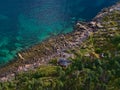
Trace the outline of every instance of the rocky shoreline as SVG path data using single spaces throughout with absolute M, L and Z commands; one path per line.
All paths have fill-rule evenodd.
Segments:
M 0 82 L 5 81 L 11 80 L 11 79 L 15 77 L 15 75 L 19 73 L 20 72 L 24 71 L 25 72 L 29 70 L 34 69 L 40 66 L 40 65 L 44 65 L 48 63 L 51 59 L 56 58 L 65 58 L 74 57 L 73 54 L 71 54 L 67 53 L 67 50 L 78 47 L 82 46 L 81 45 L 91 34 L 92 33 L 96 32 L 98 29 L 103 28 L 105 28 L 102 25 L 102 21 L 101 19 L 105 16 L 111 12 L 113 12 L 115 10 L 120 10 L 120 3 L 116 3 L 118 4 L 112 6 L 108 8 L 103 9 L 93 20 L 94 21 L 88 22 L 79 22 L 75 25 L 74 30 L 73 32 L 66 34 L 59 35 L 51 38 L 47 40 L 26 50 L 22 51 L 18 53 L 18 57 L 12 62 L 1 68 L 0 69 Z

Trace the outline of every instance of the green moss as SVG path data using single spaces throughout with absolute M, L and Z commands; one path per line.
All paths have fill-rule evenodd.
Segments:
M 57 65 L 58 60 L 57 59 L 57 58 L 50 60 L 50 62 L 49 63 L 53 65 Z

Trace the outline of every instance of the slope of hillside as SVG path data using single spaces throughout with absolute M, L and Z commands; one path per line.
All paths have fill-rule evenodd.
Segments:
M 1 90 L 74 90 L 72 89 L 79 90 L 119 90 L 120 86 L 120 31 L 120 5 L 119 3 L 107 9 L 103 9 L 91 22 L 87 23 L 77 23 L 75 27 L 75 31 L 71 33 L 64 35 L 60 35 L 57 37 L 49 39 L 38 45 L 36 45 L 25 51 L 19 53 L 18 55 L 18 59 L 17 61 L 6 66 L 0 69 L 1 82 L 0 87 Z M 71 64 L 66 67 L 63 67 L 58 64 L 59 59 L 66 59 L 71 61 Z

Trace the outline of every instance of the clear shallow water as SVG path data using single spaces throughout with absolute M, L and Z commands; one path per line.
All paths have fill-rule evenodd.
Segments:
M 113 4 L 119 0 L 4 0 L 0 1 L 0 65 L 2 65 L 13 59 L 16 55 L 17 52 L 34 44 L 40 42 L 45 39 L 53 35 L 56 35 L 62 33 L 66 33 L 72 31 L 72 27 L 77 20 L 84 20 L 88 21 L 92 19 L 102 8 L 109 6 Z

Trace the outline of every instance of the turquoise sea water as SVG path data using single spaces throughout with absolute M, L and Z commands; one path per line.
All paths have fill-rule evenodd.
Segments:
M 76 21 L 77 22 L 79 20 L 83 20 L 88 21 L 92 19 L 102 8 L 107 7 L 113 4 L 119 0 L 1 0 L 0 3 L 0 65 L 2 65 L 13 59 L 16 55 L 17 52 L 23 49 L 40 42 L 49 37 L 55 35 L 62 33 L 66 33 L 72 31 L 72 28 Z

